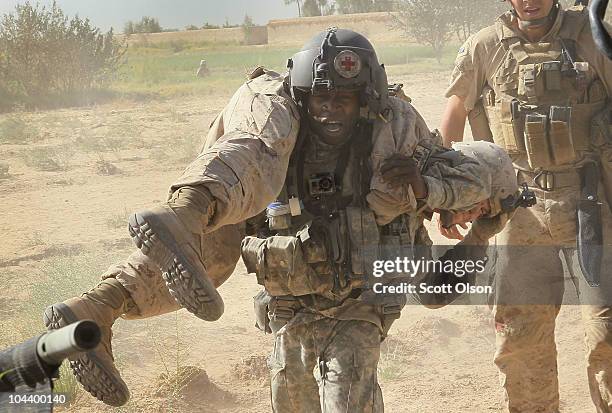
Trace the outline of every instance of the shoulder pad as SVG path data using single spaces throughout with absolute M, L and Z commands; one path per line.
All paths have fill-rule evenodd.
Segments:
M 466 42 L 469 41 L 477 43 L 486 42 L 484 43 L 495 42 L 500 39 L 498 32 L 499 31 L 498 27 L 499 25 L 503 26 L 503 23 L 498 18 L 493 24 L 483 28 L 469 36 Z
M 587 22 L 589 18 L 587 9 L 582 6 L 575 6 L 564 10 L 563 20 L 561 28 L 558 36 L 564 39 L 578 40 L 579 35 Z

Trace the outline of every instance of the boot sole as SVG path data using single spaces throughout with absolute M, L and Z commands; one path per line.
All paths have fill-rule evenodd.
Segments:
M 70 368 L 77 379 L 85 389 L 87 391 L 99 400 L 111 406 L 118 407 L 123 405 L 129 400 L 130 394 L 127 386 L 114 366 L 108 366 L 107 362 L 100 359 L 93 350 L 85 353 L 80 354 L 76 359 L 69 359 Z M 53 330 L 73 323 L 79 320 L 67 305 L 59 303 L 48 307 L 44 313 L 43 320 L 48 330 Z
M 223 300 L 204 271 L 192 263 L 181 250 L 177 241 L 165 224 L 153 215 L 146 216 L 140 213 L 130 215 L 129 222 L 129 231 L 134 243 L 141 251 L 160 267 L 162 274 L 170 293 L 179 304 L 198 317 L 207 321 L 214 321 L 220 318 L 224 310 Z

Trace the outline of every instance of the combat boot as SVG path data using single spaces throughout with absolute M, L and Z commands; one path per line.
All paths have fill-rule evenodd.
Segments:
M 130 396 L 128 388 L 114 364 L 111 341 L 112 337 L 112 326 L 116 319 L 126 312 L 134 305 L 129 293 L 115 278 L 105 280 L 88 292 L 80 296 L 47 307 L 44 313 L 43 320 L 48 330 L 54 330 L 84 319 L 94 320 L 101 329 L 101 343 L 93 350 L 69 359 L 70 366 L 77 379 L 89 393 L 108 405 L 115 406 L 120 406 L 126 403 Z
M 224 306 L 222 299 L 206 272 L 201 253 L 203 230 L 214 211 L 214 201 L 207 189 L 200 187 L 183 187 L 176 191 L 166 205 L 132 214 L 129 219 L 129 232 L 136 246 L 161 269 L 162 275 L 171 294 L 180 305 L 198 317 L 208 321 L 215 321 L 223 314 Z

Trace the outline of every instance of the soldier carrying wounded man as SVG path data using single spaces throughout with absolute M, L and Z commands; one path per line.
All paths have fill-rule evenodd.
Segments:
M 212 124 L 202 151 L 170 189 L 168 201 L 159 207 L 134 213 L 129 220 L 130 233 L 138 250 L 102 275 L 103 281 L 84 295 L 47 307 L 43 319 L 50 330 L 84 319 L 95 319 L 104 330 L 101 346 L 70 361 L 76 377 L 91 394 L 111 406 L 126 404 L 130 394 L 113 361 L 111 342 L 113 322 L 119 317 L 135 319 L 155 316 L 184 308 L 205 321 L 216 321 L 224 312 L 223 300 L 216 290 L 232 273 L 240 256 L 263 289 L 255 301 L 259 328 L 275 334 L 275 345 L 270 357 L 272 410 L 276 412 L 382 412 L 383 400 L 376 373 L 381 341 L 407 301 L 405 295 L 375 295 L 371 288 L 373 261 L 394 254 L 417 256 L 432 245 L 422 221 L 434 211 L 450 211 L 450 224 L 475 221 L 470 232 L 454 251 L 483 255 L 487 242 L 521 200 L 509 158 L 492 143 L 465 144 L 460 151 L 446 149 L 411 104 L 389 92 L 386 73 L 368 39 L 353 31 L 333 28 L 316 35 L 288 61 L 288 71 L 283 76 L 260 68 L 240 87 Z M 454 274 L 420 274 L 434 281 L 452 281 Z M 421 298 L 431 306 L 447 303 L 443 297 Z

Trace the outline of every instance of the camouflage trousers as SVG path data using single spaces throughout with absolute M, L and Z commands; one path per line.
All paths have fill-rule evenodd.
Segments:
M 512 413 L 551 413 L 559 411 L 559 397 L 557 371 L 557 354 L 554 335 L 556 318 L 564 295 L 566 277 L 572 281 L 578 293 L 584 327 L 587 358 L 587 373 L 592 401 L 598 413 L 612 413 L 612 277 L 609 270 L 612 266 L 612 217 L 607 204 L 601 205 L 604 230 L 604 252 L 601 287 L 593 288 L 586 283 L 578 261 L 576 249 L 576 202 L 579 192 L 571 187 L 550 192 L 536 190 L 537 204 L 529 209 L 519 209 L 503 231 L 496 238 L 494 319 L 496 324 L 496 351 L 494 360 L 500 371 L 500 379 L 505 391 L 507 410 Z
M 377 380 L 377 368 L 380 352 L 381 333 L 379 328 L 371 322 L 355 320 L 339 320 L 328 318 L 296 325 L 289 324 L 279 330 L 275 335 L 274 349 L 269 362 L 271 374 L 271 398 L 272 410 L 277 413 L 336 413 L 383 412 L 382 393 Z

